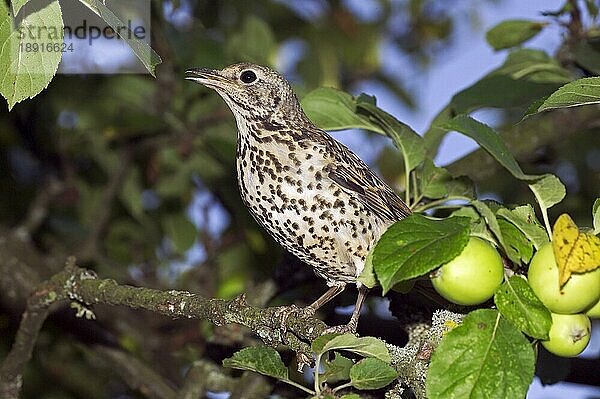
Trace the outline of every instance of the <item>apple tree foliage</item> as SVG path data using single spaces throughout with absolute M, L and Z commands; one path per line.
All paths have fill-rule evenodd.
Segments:
M 139 317 L 154 339 L 146 341 L 134 320 L 106 322 L 111 334 L 103 338 L 154 362 L 163 374 L 177 380 L 175 371 L 200 358 L 221 360 L 223 367 L 259 373 L 283 384 L 265 385 L 269 391 L 288 385 L 287 397 L 355 398 L 403 394 L 394 390 L 404 382 L 419 398 L 524 398 L 534 375 L 540 341 L 551 339 L 553 316 L 526 281 L 527 267 L 538 250 L 552 241 L 562 277 L 591 273 L 600 267 L 599 147 L 600 55 L 597 1 L 567 1 L 560 10 L 546 12 L 536 20 L 504 20 L 484 35 L 490 47 L 504 55 L 502 64 L 454 95 L 424 131 L 417 132 L 380 106 L 370 93 L 350 94 L 352 85 L 363 82 L 365 75 L 385 87 L 408 106 L 417 107 L 412 93 L 384 71 L 375 51 L 384 41 L 426 65 L 438 44 L 446 42 L 454 21 L 443 12 L 429 12 L 425 0 L 401 10 L 382 0 L 382 12 L 373 20 L 363 20 L 342 5 L 329 5 L 312 15 L 282 3 L 227 2 L 191 5 L 187 2 L 153 2 L 156 38 L 152 48 L 132 38 L 125 41 L 156 81 L 138 75 L 79 79 L 56 75 L 61 53 L 25 53 L 27 43 L 51 48 L 62 43 L 60 38 L 21 37 L 19 28 L 30 24 L 63 29 L 63 12 L 57 0 L 42 2 L 16 0 L 0 3 L 0 91 L 12 113 L 2 116 L 0 137 L 5 162 L 1 183 L 17 189 L 2 191 L 1 232 L 12 229 L 45 253 L 76 254 L 106 276 L 136 283 L 195 290 L 227 298 L 257 288 L 273 266 L 277 249 L 248 218 L 234 190 L 233 169 L 235 130 L 220 101 L 181 81 L 182 71 L 191 66 L 222 65 L 242 59 L 273 65 L 284 42 L 300 41 L 303 52 L 295 69 L 303 84 L 298 86 L 304 111 L 318 126 L 329 131 L 356 129 L 369 133 L 369 140 L 390 139 L 376 160 L 378 169 L 402 195 L 414 214 L 392 225 L 369 255 L 368 266 L 359 280 L 383 293 L 417 290 L 430 274 L 459 255 L 472 235 L 495 246 L 505 264 L 504 280 L 490 301 L 472 308 L 449 307 L 460 314 L 426 356 L 428 365 L 420 385 L 400 372 L 394 350 L 379 337 L 327 334 L 310 343 L 316 365 L 309 380 L 296 373 L 289 356 L 267 347 L 247 344 L 252 339 L 204 325 L 167 336 L 159 327 Z M 452 131 L 474 140 L 481 149 L 445 167 L 434 162 L 446 135 Z M 101 397 L 107 381 L 88 366 L 76 369 L 90 382 L 87 386 L 64 376 L 63 383 L 85 397 Z M 185 213 L 191 199 L 204 196 L 233 222 L 216 234 L 207 204 L 193 222 Z M 556 55 L 526 46 L 528 41 L 551 27 L 559 28 L 566 38 Z M 48 342 L 50 356 L 65 360 L 64 365 L 84 364 L 91 351 Z M 204 255 L 200 267 L 183 279 L 171 275 L 199 241 Z M 122 23 L 105 2 L 82 0 L 78 1 L 113 27 Z M 171 17 L 179 8 L 191 7 L 191 23 L 175 25 Z M 412 22 L 408 31 L 388 29 L 400 12 Z M 484 123 L 478 110 L 498 109 L 500 122 Z M 560 213 L 570 213 L 581 226 L 556 224 Z M 186 339 L 202 341 L 201 350 L 182 344 Z M 40 397 L 32 383 L 27 397 Z M 52 261 L 40 274 L 54 269 Z M 220 355 L 210 358 L 216 344 Z M 36 368 L 50 364 L 42 358 Z

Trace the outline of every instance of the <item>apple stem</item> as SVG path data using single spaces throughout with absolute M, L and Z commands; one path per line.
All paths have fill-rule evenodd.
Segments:
M 548 210 L 540 206 L 546 230 L 550 241 L 552 241 L 552 230 L 550 225 L 548 216 L 547 211 Z

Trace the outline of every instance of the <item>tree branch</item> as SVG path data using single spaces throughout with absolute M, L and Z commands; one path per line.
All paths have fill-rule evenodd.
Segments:
M 25 367 L 31 356 L 39 332 L 45 320 L 50 312 L 50 306 L 64 299 L 65 292 L 60 289 L 60 285 L 69 274 L 67 270 L 74 267 L 73 260 L 67 263 L 66 270 L 56 275 L 51 279 L 45 282 L 38 287 L 30 297 L 27 302 L 27 308 L 23 314 L 15 339 L 12 349 L 2 363 L 0 367 L 0 397 L 5 398 L 17 398 L 22 385 L 22 375 Z
M 267 344 L 272 346 L 285 345 L 299 354 L 309 358 L 311 351 L 307 343 L 322 334 L 326 326 L 321 320 L 311 317 L 302 317 L 292 311 L 286 319 L 281 317 L 281 311 L 288 308 L 274 307 L 265 309 L 248 305 L 243 294 L 232 300 L 207 298 L 185 291 L 166 291 L 122 285 L 111 279 L 98 279 L 94 272 L 76 266 L 74 258 L 70 257 L 63 270 L 36 288 L 29 300 L 11 350 L 0 366 L 0 392 L 3 398 L 17 398 L 21 387 L 23 370 L 30 358 L 38 333 L 53 305 L 71 301 L 73 307 L 77 308 L 79 317 L 95 317 L 88 306 L 95 304 L 104 304 L 144 309 L 175 318 L 206 319 L 217 325 L 235 323 L 248 327 Z
M 183 291 L 166 291 L 122 285 L 113 280 L 107 279 L 75 279 L 67 289 L 69 297 L 74 298 L 83 303 L 90 305 L 99 303 L 143 309 L 175 318 L 189 318 L 210 320 L 214 324 L 218 326 L 234 323 L 248 327 L 266 343 L 270 345 L 285 344 L 295 351 L 311 353 L 308 347 L 303 341 L 311 341 L 320 335 L 326 327 L 323 322 L 313 317 L 303 318 L 293 313 L 286 319 L 283 326 L 279 314 L 282 309 L 278 307 L 268 308 L 259 308 L 248 305 L 244 293 L 233 300 L 227 300 L 215 298 L 205 298 L 197 294 Z M 78 269 L 79 274 L 87 272 L 83 269 Z M 286 333 L 282 334 L 281 327 L 285 327 Z
M 22 374 L 27 363 L 30 359 L 37 336 L 49 312 L 49 308 L 44 308 L 36 310 L 32 307 L 24 313 L 12 348 L 9 354 L 4 360 L 0 369 L 0 397 L 5 398 L 18 398 L 19 393 L 22 385 Z

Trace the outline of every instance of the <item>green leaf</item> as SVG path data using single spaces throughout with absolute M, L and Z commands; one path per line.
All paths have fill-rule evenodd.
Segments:
M 513 224 L 532 242 L 536 249 L 538 249 L 544 244 L 548 242 L 549 240 L 546 230 L 542 226 L 537 219 L 533 207 L 530 205 L 523 205 L 510 210 L 502 208 L 497 211 L 497 216 L 505 219 L 509 221 Z
M 314 90 L 305 95 L 301 101 L 302 108 L 311 121 L 321 128 L 330 131 L 350 129 L 354 128 L 367 130 L 382 134 L 386 134 L 379 126 L 371 122 L 367 118 L 356 113 L 356 101 L 350 94 L 336 89 L 330 88 L 322 87 Z
M 568 70 L 562 67 L 558 61 L 542 50 L 528 49 L 520 49 L 510 52 L 502 66 L 493 71 L 490 75 L 505 75 L 520 82 L 529 82 L 541 84 L 551 83 L 555 85 L 568 83 L 572 80 L 571 75 Z
M 464 216 L 470 218 L 470 236 L 476 236 L 493 243 L 495 240 L 484 219 L 472 206 L 463 206 L 456 210 L 451 213 L 451 216 Z
M 600 198 L 597 198 L 594 202 L 592 210 L 593 218 L 594 235 L 598 235 L 600 232 Z
M 431 159 L 427 158 L 425 161 L 421 170 L 420 177 L 418 180 L 420 186 L 419 190 L 426 198 L 435 199 L 444 198 L 447 194 L 447 184 L 452 178 L 449 172 L 445 169 L 440 167 L 436 167 Z
M 454 95 L 450 105 L 456 114 L 468 113 L 484 107 L 503 108 L 511 108 L 528 105 L 534 100 L 548 95 L 560 85 L 556 84 L 541 84 L 529 81 L 516 79 L 503 75 L 491 75 L 483 78 L 464 90 Z
M 393 224 L 382 236 L 378 242 L 373 254 L 373 263 L 376 274 L 385 294 L 397 283 L 424 275 L 451 260 L 461 253 L 468 240 L 470 221 L 464 217 L 454 217 L 442 220 L 433 220 L 419 214 L 413 214 Z
M 144 227 L 135 222 L 130 218 L 122 218 L 124 219 L 111 220 L 107 233 L 102 242 L 104 250 L 108 256 L 116 261 L 128 264 L 133 261 L 133 247 L 137 254 L 146 252 L 151 246 L 154 251 L 157 245 L 151 237 L 145 236 L 147 232 Z
M 141 183 L 142 179 L 140 169 L 138 166 L 133 166 L 123 182 L 123 187 L 119 194 L 119 197 L 122 203 L 134 218 L 140 221 L 147 219 L 143 208 L 142 195 L 143 188 Z
M 543 96 L 532 101 L 527 108 L 522 118 L 523 119 L 527 118 L 530 115 L 536 113 L 537 109 L 541 106 L 548 97 L 549 96 Z
M 77 207 L 79 222 L 80 223 L 87 228 L 91 228 L 97 220 L 98 209 L 103 205 L 103 187 L 96 185 L 90 184 L 86 181 L 82 179 L 76 179 L 79 199 L 77 203 Z
M 392 366 L 387 363 L 375 358 L 368 358 L 360 361 L 353 366 L 350 370 L 350 381 L 353 387 L 362 390 L 379 389 L 389 384 L 398 377 L 398 373 Z
M 365 93 L 360 93 L 355 99 L 356 104 L 371 104 L 372 106 L 376 106 L 376 97 Z
M 437 114 L 431 122 L 430 125 L 423 135 L 424 143 L 426 149 L 426 153 L 429 158 L 434 158 L 437 153 L 443 138 L 446 134 L 448 132 L 440 127 L 444 122 L 452 118 L 456 113 L 451 104 L 448 104 Z M 463 113 L 462 111 L 458 113 Z
M 500 23 L 488 31 L 486 35 L 486 39 L 491 46 L 496 50 L 498 50 L 517 46 L 530 39 L 539 33 L 546 24 L 538 22 L 526 20 L 507 20 Z
M 364 267 L 361 273 L 356 279 L 368 288 L 374 288 L 378 283 L 374 271 L 372 260 L 373 255 L 374 247 L 368 253 L 366 258 Z
M 231 299 L 243 292 L 247 286 L 247 282 L 252 279 L 252 270 L 253 264 L 250 259 L 257 253 L 252 251 L 248 242 L 242 241 L 222 249 L 216 256 L 216 265 L 215 270 L 218 274 L 216 278 L 218 285 L 215 296 L 220 298 Z
M 21 10 L 25 17 L 15 29 L 11 12 L 5 1 L 0 1 L 0 92 L 7 101 L 9 111 L 13 108 L 15 104 L 28 98 L 32 98 L 46 88 L 56 72 L 62 55 L 61 51 L 63 27 L 62 12 L 57 0 L 44 3 L 42 7 L 34 8 L 30 3 Z M 25 2 L 19 2 L 17 7 L 23 6 Z
M 579 66 L 592 73 L 596 75 L 600 74 L 600 49 L 596 43 L 593 44 L 589 42 L 594 39 L 590 39 L 587 41 L 582 41 L 576 45 L 573 51 L 573 55 L 575 60 Z
M 482 217 L 489 228 L 505 253 L 507 252 L 506 247 L 499 224 L 494 213 L 486 203 L 478 200 L 475 200 L 471 202 L 473 206 Z
M 539 50 L 525 49 L 519 49 L 511 52 L 502 66 L 494 70 L 472 85 L 453 96 L 450 106 L 455 115 L 466 113 L 485 107 L 510 108 L 526 106 L 535 100 L 549 95 L 559 87 L 572 79 L 570 73 L 559 64 L 554 58 Z M 440 126 L 444 119 L 436 117 L 435 126 Z
M 338 336 L 340 336 L 343 334 L 335 333 L 328 333 L 320 336 L 315 339 L 311 344 L 311 349 L 314 353 L 319 354 L 321 354 L 325 352 L 324 348 L 332 339 Z
M 418 191 L 422 193 L 425 198 L 436 199 L 459 196 L 469 198 L 473 198 L 475 195 L 474 186 L 471 180 L 467 176 L 454 177 L 444 168 L 436 167 L 430 159 L 425 159 L 420 174 L 418 181 L 420 186 Z
M 528 176 L 524 174 L 517 162 L 508 149 L 498 133 L 493 129 L 487 125 L 476 120 L 466 115 L 459 115 L 442 125 L 445 129 L 459 132 L 473 139 L 492 156 L 514 176 L 519 179 L 528 179 Z
M 311 348 L 319 355 L 332 350 L 343 350 L 358 354 L 365 357 L 373 357 L 388 363 L 392 361 L 388 350 L 384 342 L 374 337 L 357 337 L 352 334 L 348 333 L 340 335 L 327 334 L 327 338 L 320 340 L 321 336 L 315 340 Z
M 473 399 L 486 398 L 524 398 L 534 375 L 535 357 L 532 347 L 526 338 L 509 322 L 502 317 L 496 310 L 481 309 L 472 312 L 466 316 L 462 323 L 444 336 L 432 356 L 426 382 L 427 398 L 434 399 L 469 398 Z
M 320 378 L 321 381 L 326 381 L 330 384 L 342 381 L 348 380 L 350 377 L 350 370 L 354 364 L 352 360 L 345 357 L 338 353 L 335 353 L 334 359 L 330 360 L 326 360 L 322 363 L 323 367 L 323 372 Z
M 537 297 L 525 279 L 519 276 L 512 276 L 504 282 L 495 294 L 494 299 L 496 305 L 501 314 L 518 328 L 526 334 L 537 339 L 548 339 L 548 334 L 552 323 L 551 314 L 550 312 Z
M 269 63 L 271 57 L 276 50 L 277 44 L 274 34 L 269 24 L 265 21 L 252 14 L 248 14 L 244 21 L 241 31 L 230 36 L 226 46 L 226 53 L 230 58 L 264 64 Z
M 196 240 L 197 230 L 196 228 L 189 219 L 182 211 L 174 214 L 167 214 L 162 217 L 162 226 L 165 233 L 172 241 L 175 247 L 176 252 L 181 254 L 191 247 Z
M 13 15 L 17 16 L 20 10 L 29 0 L 11 0 L 11 3 L 13 7 Z
M 284 380 L 288 380 L 288 370 L 282 361 L 278 352 L 272 348 L 264 346 L 246 347 L 237 352 L 231 357 L 223 360 L 223 366 L 237 369 L 253 371 L 265 375 Z
M 399 121 L 393 116 L 377 107 L 369 102 L 357 102 L 357 111 L 366 114 L 370 121 L 381 127 L 384 132 L 393 140 L 395 146 L 402 152 L 404 159 L 406 168 L 405 173 L 408 173 L 418 166 L 425 158 L 425 149 L 422 137 L 419 135 L 407 125 Z
M 84 5 L 101 18 L 110 26 L 111 26 L 118 35 L 122 39 L 126 42 L 151 75 L 155 76 L 155 67 L 162 62 L 160 56 L 145 42 L 136 38 L 135 35 L 128 35 L 130 34 L 121 35 L 121 29 L 116 28 L 121 27 L 128 26 L 107 7 L 102 0 L 78 0 Z
M 422 162 L 425 157 L 425 150 L 422 138 L 407 125 L 399 121 L 391 115 L 377 107 L 373 97 L 362 94 L 357 99 L 347 93 L 331 88 L 319 88 L 307 94 L 301 101 L 304 111 L 311 120 L 324 130 L 341 130 L 353 128 L 363 129 L 386 135 L 392 139 L 396 147 L 402 151 L 407 174 Z
M 347 394 L 343 395 L 340 399 L 361 399 L 360 395 L 353 393 L 349 394 Z
M 510 260 L 516 264 L 528 264 L 533 254 L 533 247 L 531 242 L 527 238 L 524 233 L 513 224 L 504 219 L 498 219 L 497 221 L 505 243 L 505 251 Z
M 543 212 L 547 209 L 562 201 L 566 194 L 566 190 L 564 186 L 556 176 L 549 174 L 544 175 L 533 183 L 528 185 L 534 194 Z
M 448 190 L 448 197 L 454 197 L 475 198 L 475 184 L 473 184 L 473 181 L 466 176 L 459 176 L 457 177 L 453 177 L 451 181 L 450 180 L 446 186 L 446 190 Z
M 561 87 L 553 93 L 534 111 L 537 113 L 552 109 L 572 107 L 595 104 L 600 104 L 600 77 L 587 77 L 571 82 Z
M 454 130 L 474 139 L 479 144 L 515 177 L 520 180 L 533 181 L 529 186 L 536 198 L 541 208 L 544 215 L 546 215 L 546 210 L 560 201 L 564 198 L 566 192 L 564 186 L 556 176 L 550 174 L 542 175 L 525 175 L 522 170 L 504 143 L 501 139 L 499 134 L 490 127 L 465 115 L 460 115 L 445 123 L 442 127 L 450 130 Z

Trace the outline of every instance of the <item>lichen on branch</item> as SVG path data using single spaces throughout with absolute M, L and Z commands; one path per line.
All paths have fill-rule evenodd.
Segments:
M 22 384 L 22 375 L 25 367 L 30 358 L 41 327 L 54 306 L 70 302 L 76 308 L 78 317 L 94 318 L 91 305 L 103 304 L 147 310 L 174 318 L 184 318 L 208 320 L 218 326 L 233 323 L 246 326 L 270 346 L 285 345 L 299 354 L 309 356 L 311 352 L 308 344 L 325 330 L 326 325 L 318 319 L 295 312 L 286 313 L 287 317 L 281 318 L 281 307 L 261 308 L 248 305 L 243 294 L 231 300 L 208 298 L 185 291 L 170 290 L 166 291 L 118 284 L 115 280 L 98 278 L 93 271 L 76 266 L 75 258 L 70 257 L 64 269 L 39 285 L 30 296 L 11 350 L 0 366 L 0 397 L 17 398 Z

